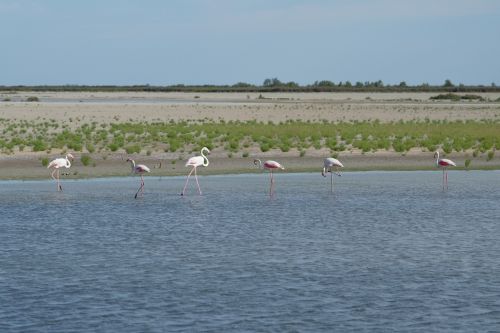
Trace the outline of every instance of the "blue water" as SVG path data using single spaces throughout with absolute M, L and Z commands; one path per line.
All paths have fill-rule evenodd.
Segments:
M 0 332 L 360 332 L 500 332 L 500 171 L 449 172 L 449 192 L 441 192 L 441 172 L 358 172 L 336 177 L 334 194 L 329 193 L 329 181 L 318 174 L 276 174 L 276 195 L 271 201 L 267 194 L 269 178 L 265 174 L 199 177 L 204 196 L 197 196 L 193 182 L 185 198 L 179 196 L 185 178 L 146 178 L 145 197 L 135 200 L 133 196 L 139 184 L 138 178 L 128 178 L 64 181 L 64 192 L 58 194 L 50 181 L 0 181 Z

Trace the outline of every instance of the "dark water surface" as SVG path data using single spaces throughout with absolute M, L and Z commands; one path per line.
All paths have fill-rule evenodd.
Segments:
M 329 193 L 329 181 L 318 174 L 276 174 L 276 196 L 271 201 L 267 195 L 268 177 L 263 174 L 200 177 L 204 196 L 197 196 L 192 182 L 186 197 L 179 196 L 185 178 L 146 178 L 145 198 L 133 200 L 139 182 L 138 178 L 129 178 L 64 181 L 64 193 L 55 193 L 55 184 L 47 181 L 0 181 L 0 332 L 351 332 L 500 332 L 500 171 L 450 172 L 450 190 L 444 194 L 441 190 L 441 173 L 437 172 L 368 172 L 346 173 L 336 179 L 335 194 Z

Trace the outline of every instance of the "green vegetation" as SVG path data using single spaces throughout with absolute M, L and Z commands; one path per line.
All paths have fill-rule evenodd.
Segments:
M 449 100 L 454 101 L 467 100 L 471 101 L 472 100 L 484 101 L 484 98 L 478 95 L 471 94 L 459 95 L 451 93 L 448 93 L 444 94 L 438 94 L 440 95 L 430 97 L 431 100 Z
M 89 155 L 85 154 L 83 155 L 82 155 L 80 159 L 81 159 L 81 163 L 85 166 L 88 166 L 89 165 L 91 161 L 91 157 Z
M 11 93 L 22 91 L 48 91 L 95 92 L 99 91 L 108 92 L 128 91 L 143 92 L 231 92 L 332 92 L 340 91 L 347 92 L 449 92 L 500 92 L 500 87 L 493 83 L 490 85 L 467 85 L 461 84 L 455 85 L 448 79 L 441 85 L 431 85 L 427 83 L 410 86 L 404 81 L 394 84 L 389 84 L 385 83 L 380 80 L 374 81 L 357 82 L 353 83 L 349 81 L 335 83 L 329 80 L 320 80 L 310 84 L 301 85 L 293 81 L 283 82 L 276 78 L 266 78 L 261 85 L 256 85 L 243 82 L 238 82 L 232 85 L 189 85 L 179 84 L 167 86 L 137 85 L 127 86 L 95 86 L 73 85 L 51 86 L 44 85 L 38 86 L 0 86 L 0 91 Z
M 49 161 L 47 157 L 43 157 L 41 160 L 41 163 L 43 167 L 47 167 L 49 163 Z
M 476 158 L 480 152 L 491 154 L 500 146 L 500 121 L 415 121 L 383 123 L 376 121 L 330 123 L 325 121 L 321 122 L 307 122 L 290 120 L 278 124 L 253 121 L 244 122 L 234 121 L 212 122 L 208 121 L 172 122 L 129 122 L 97 125 L 97 123 L 78 125 L 59 124 L 55 121 L 22 121 L 16 122 L 0 118 L 0 150 L 5 153 L 12 152 L 15 148 L 38 152 L 56 149 L 77 152 L 107 154 L 111 152 L 146 154 L 165 151 L 179 153 L 197 151 L 205 146 L 211 149 L 217 148 L 227 151 L 232 157 L 236 153 L 248 153 L 251 148 L 264 152 L 275 150 L 305 155 L 307 149 L 328 149 L 333 153 L 354 149 L 358 149 L 365 153 L 381 150 L 393 150 L 397 152 L 404 153 L 413 148 L 419 148 L 428 151 L 442 149 L 445 153 L 471 151 Z
M 31 96 L 27 98 L 26 101 L 29 102 L 38 102 L 39 100 L 39 98 L 35 96 Z
M 494 150 L 492 150 L 488 152 L 487 155 L 487 161 L 489 161 L 493 159 L 494 155 Z

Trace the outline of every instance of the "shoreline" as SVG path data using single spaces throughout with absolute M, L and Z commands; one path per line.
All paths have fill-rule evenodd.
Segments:
M 195 146 L 205 144 L 192 138 L 187 141 L 178 141 L 184 145 L 171 150 L 172 142 L 164 134 L 149 142 L 139 134 L 130 133 L 133 137 L 128 145 L 139 147 L 139 152 L 126 154 L 125 144 L 115 151 L 109 147 L 115 137 L 109 128 L 112 124 L 141 123 L 215 122 L 219 126 L 232 121 L 279 124 L 284 122 L 298 120 L 306 124 L 373 122 L 397 125 L 398 122 L 461 122 L 472 121 L 493 123 L 495 127 L 486 128 L 490 136 L 500 128 L 500 93 L 479 93 L 486 101 L 435 101 L 429 99 L 436 93 L 380 93 L 374 92 L 335 93 L 165 93 L 121 92 L 117 93 L 81 92 L 32 92 L 0 93 L 0 129 L 3 133 L 4 147 L 0 156 L 0 179 L 43 179 L 49 177 L 49 170 L 42 165 L 42 159 L 51 160 L 71 151 L 75 156 L 75 163 L 68 173 L 68 178 L 84 178 L 126 176 L 131 168 L 124 161 L 129 157 L 150 167 L 153 175 L 166 176 L 186 175 L 190 170 L 184 166 L 185 161 L 197 152 L 190 152 Z M 412 148 L 405 153 L 398 153 L 393 150 L 380 150 L 363 153 L 349 142 L 347 149 L 335 154 L 322 141 L 320 150 L 313 146 L 311 137 L 306 148 L 294 143 L 287 150 L 273 149 L 266 151 L 259 146 L 262 142 L 251 139 L 245 145 L 240 137 L 236 151 L 227 148 L 228 143 L 216 142 L 209 157 L 211 166 L 199 170 L 201 174 L 219 174 L 257 172 L 253 164 L 253 158 L 276 160 L 285 166 L 287 172 L 319 172 L 323 166 L 323 159 L 330 156 L 337 157 L 345 166 L 345 171 L 396 170 L 436 170 L 433 153 L 422 147 Z M 500 160 L 493 144 L 487 149 L 493 158 L 487 162 L 487 154 L 476 144 L 471 149 L 446 155 L 458 164 L 457 169 L 465 169 L 465 160 L 471 160 L 468 170 L 500 170 Z M 54 140 L 54 133 L 59 133 L 66 129 L 73 135 L 82 136 L 82 126 L 94 123 L 95 129 L 89 133 L 94 139 L 101 128 L 107 131 L 105 139 L 89 140 L 92 150 L 87 147 L 87 142 L 80 142 L 80 148 L 70 148 L 67 136 L 62 144 L 39 148 L 40 152 L 34 152 L 33 136 Z M 80 157 L 84 154 L 91 157 L 89 166 L 83 166 Z M 25 102 L 29 96 L 37 97 L 39 102 Z M 18 135 L 24 142 L 11 144 Z M 389 141 L 390 132 L 379 137 Z M 442 142 L 435 147 L 440 149 Z
M 123 155 L 109 157 L 105 160 L 101 159 L 92 160 L 91 165 L 84 166 L 77 157 L 70 169 L 61 169 L 61 179 L 83 179 L 117 177 L 124 177 L 130 175 L 130 165 L 126 161 L 127 157 L 135 159 L 137 163 L 145 164 L 150 167 L 151 171 L 147 176 L 169 177 L 174 176 L 185 176 L 191 169 L 184 166 L 186 159 L 161 159 L 156 156 L 145 156 Z M 199 176 L 234 174 L 251 174 L 263 172 L 253 165 L 253 161 L 256 157 L 262 160 L 274 159 L 284 165 L 285 169 L 276 173 L 308 173 L 321 172 L 323 165 L 323 158 L 328 156 L 307 156 L 301 157 L 282 154 L 278 155 L 258 155 L 246 157 L 231 157 L 209 156 L 210 163 L 208 167 L 200 167 L 198 172 Z M 340 172 L 379 171 L 441 171 L 436 165 L 431 153 L 425 152 L 411 152 L 405 155 L 386 151 L 375 153 L 358 154 L 352 153 L 341 154 L 337 157 L 345 166 Z M 39 157 L 35 157 L 19 159 L 14 156 L 0 158 L 0 180 L 41 180 L 50 178 L 50 170 L 43 166 Z M 457 166 L 448 170 L 500 170 L 500 158 L 494 158 L 488 162 L 484 156 L 472 157 L 468 154 L 462 153 L 457 153 L 446 156 L 457 162 Z M 472 159 L 469 168 L 465 167 L 465 159 Z

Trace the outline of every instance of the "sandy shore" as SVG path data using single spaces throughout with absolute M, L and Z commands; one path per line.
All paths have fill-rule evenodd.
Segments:
M 277 93 L 261 94 L 219 93 L 200 94 L 190 93 L 48 93 L 14 93 L 0 93 L 0 118 L 15 121 L 22 120 L 40 122 L 51 120 L 72 126 L 93 122 L 108 124 L 114 122 L 202 120 L 221 121 L 250 120 L 279 122 L 290 119 L 308 121 L 349 121 L 378 120 L 382 122 L 413 120 L 500 120 L 500 102 L 436 102 L 428 99 L 436 94 L 424 93 Z M 330 155 L 329 150 L 317 150 L 310 148 L 303 157 L 299 157 L 299 152 L 292 150 L 286 153 L 276 150 L 265 153 L 254 151 L 244 159 L 239 152 L 229 159 L 227 152 L 215 151 L 210 156 L 211 165 L 199 174 L 219 174 L 231 172 L 256 172 L 252 162 L 254 158 L 279 160 L 290 172 L 303 171 L 321 171 L 322 159 Z M 431 169 L 435 167 L 431 153 L 415 149 L 405 154 L 385 151 L 363 154 L 357 151 L 342 152 L 339 156 L 349 170 L 392 170 Z M 48 170 L 41 165 L 41 157 L 56 158 L 59 152 L 52 150 L 49 154 L 24 152 L 0 156 L 0 179 L 47 178 Z M 82 166 L 77 154 L 77 160 L 66 177 L 94 177 L 124 175 L 129 174 L 129 167 L 124 161 L 127 157 L 122 153 L 93 155 L 90 166 Z M 183 163 L 191 154 L 154 153 L 150 156 L 142 155 L 132 156 L 139 162 L 148 164 L 153 170 L 152 175 L 177 175 L 187 173 Z M 500 168 L 500 159 L 496 156 L 489 162 L 483 154 L 473 159 L 472 152 L 450 154 L 450 158 L 454 159 L 459 167 L 463 167 L 466 159 L 472 159 L 470 167 L 483 169 Z M 479 94 L 487 100 L 493 101 L 500 97 L 500 93 Z M 24 102 L 28 96 L 37 96 L 40 102 Z

